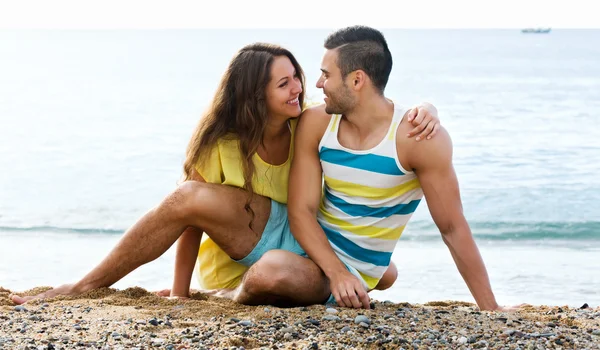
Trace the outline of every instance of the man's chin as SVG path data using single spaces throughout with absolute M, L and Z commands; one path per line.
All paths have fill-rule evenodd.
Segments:
M 331 115 L 336 114 L 341 114 L 341 111 L 340 113 L 339 109 L 331 107 L 327 105 L 325 107 L 325 111 L 326 113 Z

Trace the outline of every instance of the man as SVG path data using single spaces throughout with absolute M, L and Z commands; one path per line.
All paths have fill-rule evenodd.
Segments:
M 340 306 L 369 308 L 368 290 L 374 287 L 389 264 L 393 248 L 424 193 L 431 214 L 458 268 L 480 309 L 485 310 L 507 310 L 498 305 L 493 294 L 485 267 L 463 214 L 458 184 L 452 163 L 452 144 L 449 134 L 441 127 L 436 137 L 426 142 L 410 142 L 404 136 L 411 128 L 403 109 L 383 95 L 392 66 L 392 58 L 383 35 L 376 30 L 361 26 L 342 29 L 330 35 L 325 44 L 326 51 L 322 63 L 322 74 L 317 84 L 325 94 L 326 108 L 317 108 L 305 113 L 300 121 L 296 137 L 295 156 L 290 179 L 289 213 L 292 232 L 308 255 L 323 271 L 330 291 Z M 320 189 L 324 175 L 324 191 Z

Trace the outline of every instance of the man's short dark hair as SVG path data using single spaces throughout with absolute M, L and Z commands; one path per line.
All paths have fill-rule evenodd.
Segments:
M 338 30 L 328 36 L 324 45 L 326 49 L 338 49 L 338 55 L 337 64 L 340 69 L 343 78 L 355 70 L 363 70 L 370 78 L 377 89 L 381 92 L 382 94 L 388 81 L 392 68 L 392 57 L 383 34 L 379 30 L 364 26 L 353 26 Z

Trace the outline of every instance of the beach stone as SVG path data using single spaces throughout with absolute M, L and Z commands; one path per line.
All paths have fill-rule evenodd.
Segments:
M 475 345 L 480 348 L 487 348 L 488 346 L 488 342 L 484 340 L 479 340 L 481 341 L 478 341 Z
M 369 328 L 369 324 L 368 324 L 365 322 L 360 322 L 359 325 L 360 326 L 364 328 Z
M 371 324 L 371 320 L 367 316 L 363 315 L 359 315 L 354 319 L 354 323 L 358 324 L 363 323 Z
M 323 320 L 332 321 L 336 321 L 336 322 L 341 320 L 340 317 L 333 315 L 329 314 L 331 315 L 326 315 L 322 318 Z
M 506 330 L 502 333 L 508 336 L 513 336 L 511 335 L 515 334 L 516 331 L 513 329 L 508 329 Z
M 153 319 L 148 320 L 148 323 L 154 326 L 158 326 L 159 323 L 158 322 L 156 318 L 151 318 Z
M 18 305 L 14 307 L 14 310 L 18 312 L 27 312 L 28 310 L 22 305 Z
M 459 344 L 466 344 L 468 340 L 466 337 L 463 336 L 458 339 Z
M 320 321 L 312 319 L 310 319 L 307 321 L 313 325 L 318 326 L 320 326 Z
M 283 337 L 285 340 L 289 340 L 293 339 L 293 335 L 290 333 L 285 333 Z
M 345 326 L 341 329 L 341 333 L 346 333 L 350 331 L 351 331 L 351 328 L 349 326 Z
M 280 329 L 281 332 L 286 333 L 293 333 L 294 331 L 295 330 L 291 327 L 287 327 Z
M 325 311 L 328 313 L 333 314 L 337 314 L 338 312 L 339 311 L 334 308 L 327 308 Z
M 592 335 L 599 336 L 600 336 L 600 329 L 597 329 L 592 331 Z
M 270 309 L 267 307 L 266 306 L 263 310 L 265 311 L 263 312 L 270 312 Z
M 73 327 L 74 329 L 78 331 L 82 329 L 80 325 L 79 324 L 75 324 Z
M 246 327 L 249 327 L 253 325 L 252 321 L 248 320 L 242 320 L 244 321 L 240 321 L 239 324 Z

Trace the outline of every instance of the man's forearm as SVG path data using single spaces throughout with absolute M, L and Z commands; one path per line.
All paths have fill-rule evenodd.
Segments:
M 454 230 L 453 232 L 443 234 L 444 240 L 449 249 L 458 269 L 481 310 L 492 310 L 497 309 L 498 305 L 494 297 L 485 265 L 474 240 L 467 225 L 467 227 Z
M 290 214 L 290 227 L 293 235 L 312 260 L 322 269 L 326 276 L 330 278 L 337 273 L 346 271 L 345 266 L 334 252 L 321 226 L 317 222 L 315 214 L 307 210 L 294 214 Z

